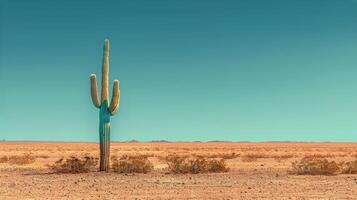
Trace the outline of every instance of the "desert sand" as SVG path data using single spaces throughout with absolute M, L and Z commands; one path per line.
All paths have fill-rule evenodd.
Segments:
M 78 174 L 62 174 L 54 173 L 46 167 L 62 157 L 71 155 L 80 156 L 88 154 L 98 157 L 99 145 L 92 143 L 59 143 L 1 142 L 0 147 L 0 156 L 22 155 L 28 152 L 36 158 L 35 162 L 28 164 L 22 164 L 0 163 L 0 200 L 15 199 L 302 199 L 357 199 L 357 174 L 341 174 L 329 176 L 321 175 L 296 175 L 289 173 L 292 162 L 298 160 L 307 155 L 317 155 L 327 159 L 339 161 L 348 161 L 356 159 L 357 151 L 357 143 L 224 143 L 220 142 L 202 143 L 112 143 L 111 148 L 111 155 L 138 154 L 147 154 L 154 165 L 153 171 L 146 174 L 120 174 L 113 172 L 94 172 Z M 171 174 L 166 171 L 166 163 L 158 158 L 172 153 L 187 155 L 195 154 L 210 157 L 227 157 L 226 162 L 231 171 L 223 173 L 191 174 Z

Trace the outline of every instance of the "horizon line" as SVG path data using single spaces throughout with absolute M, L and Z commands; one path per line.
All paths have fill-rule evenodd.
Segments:
M 147 141 L 143 140 L 127 140 L 123 141 L 111 141 L 111 143 L 357 143 L 357 141 L 326 141 L 301 141 L 287 140 L 257 141 L 239 141 L 221 140 L 217 140 L 201 141 L 197 140 L 189 141 L 191 140 L 186 141 L 182 141 L 162 140 L 151 140 Z M 51 140 L 0 140 L 0 143 L 88 143 L 99 144 L 99 140 L 98 142 L 86 141 L 71 141 Z

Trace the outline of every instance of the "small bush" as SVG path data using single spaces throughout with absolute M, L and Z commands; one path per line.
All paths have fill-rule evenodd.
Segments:
M 229 168 L 227 167 L 224 159 L 219 159 L 221 160 L 208 160 L 207 163 L 207 171 L 210 172 L 215 173 L 224 172 L 228 172 L 229 170 Z
M 172 173 L 187 173 L 190 171 L 188 162 L 186 161 L 187 157 L 187 156 L 170 155 L 164 158 L 163 158 L 168 166 L 168 170 Z
M 114 172 L 123 173 L 146 173 L 150 172 L 153 168 L 153 164 L 148 160 L 148 156 L 144 155 L 136 155 L 132 156 L 124 155 L 123 156 L 119 158 L 115 157 L 115 156 L 111 158 L 112 162 L 112 167 L 114 171 Z
M 293 162 L 292 165 L 292 169 L 291 173 L 299 175 L 333 175 L 337 173 L 341 170 L 341 164 L 339 164 L 334 161 L 329 161 L 326 159 L 317 158 L 311 157 L 305 157 L 298 162 Z
M 171 155 L 167 156 L 165 160 L 168 166 L 168 171 L 171 173 L 176 173 L 174 174 L 183 173 L 190 173 L 194 174 L 201 173 L 214 172 L 212 173 L 222 172 L 226 172 L 230 170 L 227 167 L 224 159 L 216 160 L 215 159 L 207 160 L 201 156 L 194 158 L 190 158 L 186 156 L 180 156 L 173 154 L 175 155 Z
M 91 156 L 86 156 L 83 158 L 78 158 L 74 156 L 70 156 L 72 157 L 66 158 L 67 159 L 62 158 L 54 163 L 55 164 L 48 166 L 57 173 L 86 173 L 92 171 L 97 166 L 98 160 L 98 159 Z
M 351 161 L 349 162 L 343 163 L 342 172 L 342 173 L 347 174 L 357 174 L 357 160 L 353 161 Z

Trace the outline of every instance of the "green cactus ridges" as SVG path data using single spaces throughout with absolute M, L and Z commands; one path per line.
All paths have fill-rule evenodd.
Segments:
M 102 75 L 101 96 L 101 100 L 99 100 L 98 93 L 96 75 L 92 74 L 90 78 L 91 84 L 91 96 L 94 106 L 100 109 L 99 117 L 99 121 L 100 155 L 100 171 L 109 171 L 110 142 L 110 116 L 113 116 L 118 110 L 120 102 L 120 97 L 119 82 L 118 80 L 114 80 L 112 99 L 109 106 L 108 97 L 109 63 L 109 39 L 105 39 L 104 46 L 103 60 L 102 69 Z

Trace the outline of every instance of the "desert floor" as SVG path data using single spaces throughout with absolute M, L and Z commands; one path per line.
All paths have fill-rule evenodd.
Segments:
M 307 155 L 316 155 L 330 160 L 343 161 L 356 160 L 357 152 L 357 143 L 213 143 L 111 143 L 111 155 L 138 154 L 149 155 L 149 159 L 154 163 L 154 170 L 146 174 L 126 174 L 95 172 L 76 174 L 62 174 L 54 173 L 46 166 L 59 159 L 70 155 L 81 156 L 88 154 L 98 156 L 99 145 L 90 143 L 21 143 L 1 142 L 0 147 L 0 156 L 22 155 L 28 153 L 36 157 L 35 162 L 23 165 L 7 163 L 0 163 L 0 200 L 13 199 L 357 199 L 357 174 L 341 174 L 330 176 L 314 175 L 294 175 L 289 172 L 292 162 L 298 160 Z M 227 157 L 226 162 L 231 171 L 224 173 L 194 174 L 170 174 L 166 172 L 166 163 L 160 157 L 171 154 L 172 153 L 187 155 L 195 154 L 210 157 Z

